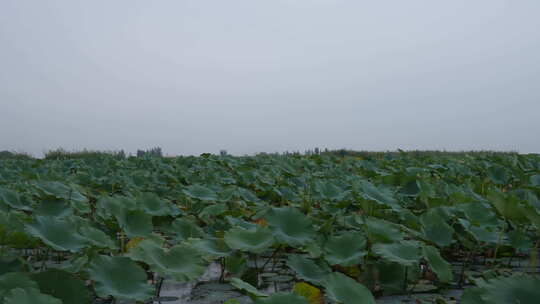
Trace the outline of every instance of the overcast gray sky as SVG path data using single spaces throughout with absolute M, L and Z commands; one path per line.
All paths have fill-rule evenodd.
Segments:
M 339 0 L 173 0 L 169 1 L 101 0 L 1 0 L 0 5 L 0 149 L 26 151 L 39 156 L 45 150 L 61 147 L 68 149 L 123 149 L 133 153 L 136 149 L 160 146 L 168 154 L 197 154 L 225 149 L 234 154 L 296 150 L 319 147 L 373 150 L 418 149 L 486 149 L 540 152 L 540 1 L 536 0 L 409 0 L 381 1 Z

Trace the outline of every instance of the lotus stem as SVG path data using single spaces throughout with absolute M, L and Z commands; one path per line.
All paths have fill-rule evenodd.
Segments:
M 262 266 L 261 268 L 263 272 L 265 268 L 270 261 L 273 260 L 274 257 L 279 250 L 281 246 L 279 245 L 273 252 L 272 254 Z

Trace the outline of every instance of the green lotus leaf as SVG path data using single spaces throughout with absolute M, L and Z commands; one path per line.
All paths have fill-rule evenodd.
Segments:
M 35 184 L 37 188 L 47 195 L 62 199 L 83 203 L 87 203 L 88 199 L 78 191 L 73 187 L 71 187 L 61 182 L 55 181 L 42 181 Z
M 267 297 L 268 295 L 257 290 L 257 288 L 250 284 L 238 278 L 231 278 L 230 283 L 231 285 L 240 290 L 246 291 L 249 294 L 258 297 Z
M 304 249 L 309 255 L 312 258 L 318 258 L 322 256 L 323 254 L 322 242 L 315 241 L 306 245 Z
M 152 286 L 148 285 L 146 281 L 147 277 L 144 270 L 128 257 L 114 257 L 99 255 L 92 260 L 88 268 L 88 272 L 91 279 L 95 281 L 95 290 L 98 296 L 103 297 L 113 296 L 120 299 L 143 301 L 149 298 L 153 295 L 153 290 Z
M 420 258 L 420 247 L 417 242 L 409 241 L 403 241 L 399 243 L 385 244 L 377 244 L 373 245 L 372 249 L 374 253 L 380 256 L 386 260 L 391 262 L 395 262 L 399 264 L 407 266 L 411 266 L 417 263 Z
M 377 202 L 377 203 L 382 205 L 387 206 L 396 211 L 399 211 L 403 209 L 399 204 L 399 202 L 395 199 L 393 194 L 387 189 L 380 187 L 378 187 L 367 181 L 362 181 L 361 184 L 362 197 L 365 199 Z
M 4 296 L 11 290 L 17 288 L 21 288 L 27 290 L 31 289 L 35 290 L 39 290 L 39 285 L 33 280 L 25 273 L 19 272 L 14 272 L 10 273 L 7 273 L 0 276 L 0 300 Z
M 204 255 L 208 255 L 214 257 L 225 257 L 231 255 L 232 251 L 226 244 L 223 239 L 213 238 L 206 239 L 196 239 L 191 242 L 191 246 L 196 249 Z
M 46 216 L 57 217 L 64 217 L 69 216 L 73 214 L 73 210 L 69 204 L 65 200 L 56 198 L 48 198 L 41 201 L 38 205 L 34 211 L 34 215 Z
M 540 188 L 540 174 L 536 174 L 531 176 L 530 175 L 529 181 L 530 185 L 534 187 Z
M 376 303 L 374 298 L 370 291 L 363 285 L 357 282 L 351 278 L 339 272 L 334 272 L 325 277 L 324 286 L 328 297 L 337 302 L 345 304 L 355 304 L 359 303 L 374 304 Z
M 135 237 L 139 236 L 144 237 L 150 235 L 153 229 L 152 222 L 152 215 L 142 210 L 135 199 L 122 196 L 117 196 L 113 197 L 103 197 L 98 200 L 98 212 L 102 217 L 107 218 L 111 215 L 113 215 L 121 229 L 130 237 Z
M 261 227 L 254 229 L 246 229 L 238 227 L 230 230 L 226 232 L 225 237 L 225 241 L 229 247 L 233 249 L 256 253 L 262 253 L 274 244 L 274 238 L 272 233 L 269 229 Z
M 498 224 L 498 221 L 496 215 L 490 205 L 486 204 L 488 203 L 475 202 L 470 203 L 460 204 L 456 206 L 459 210 L 463 211 L 470 222 L 476 225 L 481 226 L 485 226 L 489 225 L 494 226 Z
M 460 303 L 465 304 L 489 304 L 492 302 L 487 302 L 485 299 L 487 292 L 486 288 L 475 287 L 471 287 L 465 289 L 460 300 Z
M 202 218 L 207 218 L 211 216 L 218 216 L 228 211 L 228 207 L 227 204 L 223 203 L 219 203 L 217 204 L 213 204 L 206 207 L 199 213 L 199 217 Z
M 454 229 L 449 225 L 446 222 L 440 215 L 435 212 L 428 211 L 421 217 L 422 229 L 423 234 L 425 238 L 441 247 L 447 246 L 451 244 L 453 240 Z
M 21 271 L 25 268 L 24 267 L 23 263 L 20 258 L 13 256 L 5 255 L 7 256 L 4 256 L 0 257 L 0 276 L 7 273 L 13 272 L 17 272 Z
M 122 196 L 116 196 L 112 197 L 108 196 L 103 196 L 98 199 L 97 206 L 98 213 L 104 218 L 107 218 L 111 215 L 118 219 L 122 219 L 125 218 L 126 214 L 129 210 L 137 210 L 138 208 L 135 200 L 131 198 Z
M 300 255 L 289 255 L 287 261 L 287 266 L 294 270 L 299 278 L 315 284 L 320 284 L 326 276 L 330 273 L 330 269 L 322 267 L 318 265 L 312 260 L 307 258 Z
M 203 238 L 205 235 L 204 231 L 195 223 L 191 220 L 187 218 L 178 218 L 173 221 L 172 226 L 173 230 L 180 241 L 181 240 L 186 240 L 190 238 Z
M 408 279 L 410 280 L 414 279 L 411 273 L 411 269 L 407 269 L 407 266 L 401 265 L 397 263 L 390 263 L 382 261 L 376 264 L 376 268 L 378 273 L 378 282 L 384 291 L 385 294 L 401 294 L 405 292 L 404 281 Z M 372 278 L 374 274 L 369 272 L 370 277 L 364 278 L 368 281 L 373 280 Z
M 268 297 L 256 299 L 254 303 L 257 304 L 285 304 L 283 303 L 292 304 L 310 304 L 307 299 L 302 296 L 299 295 L 294 293 L 277 293 L 273 294 Z
M 517 276 L 513 277 L 499 278 L 488 281 L 488 285 L 486 286 L 487 292 L 485 298 L 487 303 L 500 304 L 514 303 L 527 304 L 536 304 L 540 298 L 540 278 L 533 276 Z
M 3 303 L 8 304 L 62 304 L 61 300 L 52 296 L 45 294 L 39 292 L 39 290 L 29 289 L 15 288 L 6 294 L 5 298 Z
M 448 283 L 452 281 L 453 279 L 452 269 L 450 264 L 442 258 L 439 252 L 435 247 L 429 246 L 424 246 L 422 249 L 423 253 L 422 254 L 426 259 L 430 267 L 435 273 L 441 282 Z
M 239 187 L 237 187 L 235 193 L 238 196 L 244 200 L 248 202 L 258 203 L 260 200 L 251 190 Z
M 248 222 L 240 218 L 236 218 L 231 216 L 226 216 L 225 218 L 230 225 L 233 226 L 237 226 L 246 229 L 255 229 L 260 226 L 256 224 L 251 222 Z
M 296 190 L 290 187 L 286 187 L 282 186 L 280 187 L 275 187 L 273 188 L 273 192 L 275 193 L 281 198 L 286 201 L 297 202 L 301 201 L 301 197 Z
M 111 237 L 104 232 L 100 230 L 89 225 L 81 225 L 78 231 L 82 237 L 86 239 L 89 243 L 97 247 L 105 248 L 116 249 L 117 247 L 116 243 L 111 239 Z
M 19 195 L 19 193 L 13 190 L 2 187 L 0 187 L 0 203 L 3 203 L 15 209 L 29 211 L 33 211 L 33 209 L 29 201 L 25 200 L 24 198 Z
M 205 201 L 217 201 L 218 199 L 216 192 L 204 186 L 200 185 L 193 185 L 186 187 L 183 191 L 183 193 L 192 198 L 193 198 Z
M 241 277 L 246 271 L 248 268 L 247 260 L 248 260 L 246 256 L 240 252 L 236 252 L 236 253 L 226 257 L 224 259 L 225 270 L 233 276 Z
M 345 190 L 341 188 L 335 184 L 329 181 L 323 182 L 319 180 L 315 184 L 315 190 L 325 199 L 339 201 L 344 199 L 350 192 L 349 190 Z
M 37 188 L 47 195 L 54 196 L 54 197 L 68 199 L 69 197 L 69 193 L 71 192 L 71 188 L 65 184 L 60 182 L 54 181 L 42 181 L 35 184 L 36 188 Z
M 525 215 L 530 222 L 538 229 L 540 229 L 540 208 L 530 205 L 522 205 L 522 210 L 524 211 Z
M 491 227 L 481 227 L 473 225 L 468 221 L 459 217 L 458 221 L 465 229 L 467 231 L 478 241 L 483 242 L 494 244 L 498 242 L 499 238 L 499 235 L 495 229 Z
M 76 274 L 82 271 L 88 265 L 89 259 L 88 255 L 84 255 L 77 257 L 73 257 L 67 261 L 64 265 L 62 265 L 61 269 L 70 273 Z
M 90 303 L 92 299 L 91 295 L 84 281 L 69 273 L 58 269 L 50 269 L 43 272 L 33 274 L 32 278 L 37 282 L 42 293 L 50 295 L 61 300 L 63 304 L 71 304 Z
M 403 235 L 397 225 L 391 222 L 373 217 L 365 218 L 365 222 L 367 227 L 367 233 L 368 237 L 372 243 L 392 243 L 401 241 L 403 239 Z M 356 222 L 363 223 L 362 217 L 356 217 Z
M 76 252 L 82 249 L 86 244 L 86 239 L 77 232 L 77 225 L 72 221 L 65 218 L 59 218 L 40 216 L 36 216 L 35 221 L 26 225 L 25 229 L 30 234 L 41 239 L 46 244 L 50 246 L 55 250 Z
M 489 190 L 487 197 L 489 201 L 502 216 L 507 219 L 518 222 L 526 222 L 527 220 L 526 211 L 520 205 L 521 201 L 518 197 L 511 195 L 495 190 Z
M 150 215 L 155 216 L 164 216 L 173 214 L 172 210 L 169 204 L 165 201 L 160 198 L 155 194 L 151 193 L 144 193 L 136 198 L 136 203 L 139 209 Z
M 409 181 L 403 185 L 403 186 L 400 190 L 401 193 L 406 196 L 410 196 L 413 197 L 418 196 L 421 191 L 418 181 L 416 179 L 412 179 L 414 180 Z
M 69 202 L 72 208 L 78 212 L 80 214 L 88 214 L 92 211 L 91 206 L 88 202 L 88 198 L 79 192 L 77 191 L 73 191 L 70 197 Z
M 149 265 L 152 270 L 163 276 L 169 276 L 180 282 L 186 282 L 194 280 L 200 277 L 207 268 L 200 254 L 196 249 L 183 245 L 178 245 L 173 247 L 168 250 L 163 249 L 160 245 L 155 242 L 148 240 L 143 240 L 135 247 L 129 251 L 128 256 L 135 260 L 143 262 Z
M 153 228 L 152 223 L 152 216 L 148 214 L 141 210 L 131 210 L 126 212 L 124 216 L 116 218 L 120 226 L 125 232 L 128 237 L 135 237 L 139 236 L 142 237 L 149 236 L 152 232 Z
M 270 227 L 278 241 L 293 246 L 301 246 L 311 242 L 315 234 L 313 229 L 311 220 L 297 209 L 290 207 L 284 207 L 280 208 L 272 208 L 267 212 L 265 217 Z
M 529 251 L 534 243 L 524 230 L 525 229 L 518 229 L 510 231 L 507 234 L 509 243 L 514 249 L 518 250 Z
M 501 185 L 507 184 L 509 180 L 509 176 L 507 171 L 504 167 L 497 165 L 493 165 L 487 169 L 487 174 L 491 181 L 496 184 Z
M 332 265 L 351 266 L 359 264 L 362 257 L 368 252 L 365 251 L 366 239 L 362 234 L 352 232 L 337 236 L 331 237 L 325 245 L 324 249 L 325 253 L 325 258 L 328 263 Z

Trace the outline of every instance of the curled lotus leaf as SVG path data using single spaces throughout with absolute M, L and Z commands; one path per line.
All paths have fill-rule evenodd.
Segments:
M 98 296 L 103 297 L 113 296 L 120 299 L 140 301 L 146 300 L 152 296 L 153 288 L 146 281 L 147 277 L 145 271 L 132 260 L 127 257 L 122 257 L 116 256 L 114 257 L 99 255 L 92 260 L 88 268 L 88 272 L 91 279 L 95 281 L 94 288 Z
M 297 209 L 290 207 L 284 207 L 280 208 L 272 208 L 266 213 L 265 217 L 270 227 L 278 241 L 293 246 L 301 246 L 311 242 L 315 235 L 311 220 L 305 215 Z
M 261 253 L 267 249 L 274 244 L 274 238 L 272 233 L 268 228 L 258 227 L 254 229 L 246 229 L 238 227 L 233 228 L 226 232 L 225 237 L 225 241 L 229 247 L 233 249 L 256 253 Z

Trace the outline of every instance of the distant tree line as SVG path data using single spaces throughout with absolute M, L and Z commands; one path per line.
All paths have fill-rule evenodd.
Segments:
M 104 157 L 113 157 L 117 159 L 126 159 L 126 154 L 124 150 L 114 151 L 109 151 L 91 150 L 85 149 L 77 151 L 68 151 L 62 148 L 57 149 L 48 151 L 45 154 L 45 159 L 88 159 Z
M 159 147 L 155 147 L 150 149 L 144 150 L 137 150 L 136 156 L 139 157 L 163 157 L 162 149 Z
M 29 154 L 22 152 L 13 152 L 5 150 L 1 151 L 0 152 L 0 159 L 32 159 L 33 157 Z
M 472 155 L 516 154 L 519 152 L 511 151 L 504 152 L 487 150 L 467 151 L 452 151 L 430 150 L 412 150 L 406 151 L 399 149 L 396 151 L 374 151 L 342 149 L 330 149 L 326 148 L 322 149 L 316 147 L 302 151 L 289 151 L 268 153 L 266 152 L 256 153 L 256 155 L 283 156 L 306 156 L 323 155 L 343 157 L 377 158 L 378 159 L 391 157 L 395 157 L 405 154 L 410 157 L 449 156 L 454 156 L 467 154 Z M 68 151 L 61 148 L 45 152 L 45 159 L 93 159 L 103 157 L 112 157 L 118 159 L 123 159 L 134 156 L 128 155 L 123 150 L 111 151 L 90 150 L 86 149 L 75 151 Z M 160 146 L 148 149 L 138 149 L 136 153 L 136 157 L 163 157 L 163 152 Z M 0 152 L 0 159 L 30 159 L 35 158 L 31 155 L 23 152 L 14 152 L 5 150 Z M 219 151 L 219 156 L 229 156 L 228 152 L 223 149 Z M 204 153 L 200 156 L 212 155 L 208 153 Z

